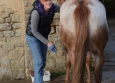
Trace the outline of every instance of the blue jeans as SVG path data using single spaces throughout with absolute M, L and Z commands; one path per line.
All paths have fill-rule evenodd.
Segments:
M 36 38 L 35 37 L 26 35 L 26 40 L 32 54 L 34 61 L 34 83 L 44 83 L 43 80 L 43 70 L 45 66 L 46 60 L 47 49 L 47 45 L 44 44 Z

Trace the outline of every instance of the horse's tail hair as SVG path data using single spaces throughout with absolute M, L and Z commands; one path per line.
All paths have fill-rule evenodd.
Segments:
M 84 1 L 80 1 L 74 11 L 75 21 L 75 29 L 76 37 L 75 35 L 76 39 L 76 42 L 74 54 L 75 58 L 74 56 L 74 63 L 73 78 L 72 83 L 84 83 L 83 81 L 85 64 L 86 56 L 86 52 L 87 52 L 86 50 L 88 42 L 89 30 L 89 20 L 88 22 L 90 12 L 88 8 L 86 3 Z M 81 78 L 83 79 L 80 79 Z

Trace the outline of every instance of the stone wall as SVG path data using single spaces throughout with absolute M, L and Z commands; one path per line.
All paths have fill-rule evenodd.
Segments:
M 25 78 L 29 78 L 29 75 L 28 70 L 33 69 L 33 61 L 32 56 L 25 39 L 25 32 L 27 21 L 28 23 L 29 14 L 32 8 L 32 4 L 34 0 L 0 0 L 1 4 L 0 2 L 0 72 L 0 80 L 4 80 Z M 56 13 L 54 19 L 53 24 L 52 22 L 51 32 L 49 36 L 49 40 L 53 42 L 54 42 L 57 47 L 58 51 L 57 53 L 52 53 L 52 52 L 48 50 L 47 57 L 47 62 L 46 67 L 45 69 L 50 71 L 52 74 L 52 72 L 65 71 L 65 54 L 63 49 L 63 45 L 61 44 L 59 32 L 59 13 Z M 60 2 L 57 0 L 52 0 L 55 1 L 53 2 L 58 4 Z

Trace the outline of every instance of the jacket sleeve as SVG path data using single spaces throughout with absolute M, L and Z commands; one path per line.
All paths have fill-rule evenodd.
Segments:
M 54 4 L 55 8 L 55 13 L 60 12 L 60 6 L 56 4 Z
M 31 27 L 33 35 L 39 40 L 45 44 L 49 43 L 47 42 L 49 41 L 38 32 L 38 25 L 40 17 L 39 16 L 39 12 L 38 14 L 37 10 L 33 10 L 31 14 Z

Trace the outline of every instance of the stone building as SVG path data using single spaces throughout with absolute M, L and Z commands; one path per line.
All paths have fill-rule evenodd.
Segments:
M 30 11 L 32 8 L 32 4 L 34 0 L 0 0 L 0 80 L 21 79 L 19 78 L 28 78 L 29 76 L 28 70 L 33 69 L 33 61 L 30 50 L 29 49 L 26 43 L 25 37 L 25 33 L 26 25 L 28 21 Z M 52 28 L 51 32 L 49 36 L 49 40 L 54 42 L 57 47 L 58 51 L 57 53 L 53 53 L 49 51 L 48 50 L 47 57 L 47 62 L 46 67 L 45 69 L 50 71 L 52 74 L 52 72 L 65 71 L 65 58 L 63 48 L 63 46 L 60 41 L 59 30 L 59 13 L 56 13 L 54 19 L 53 23 L 51 28 Z M 59 2 L 59 0 L 53 0 L 53 2 L 58 4 Z

